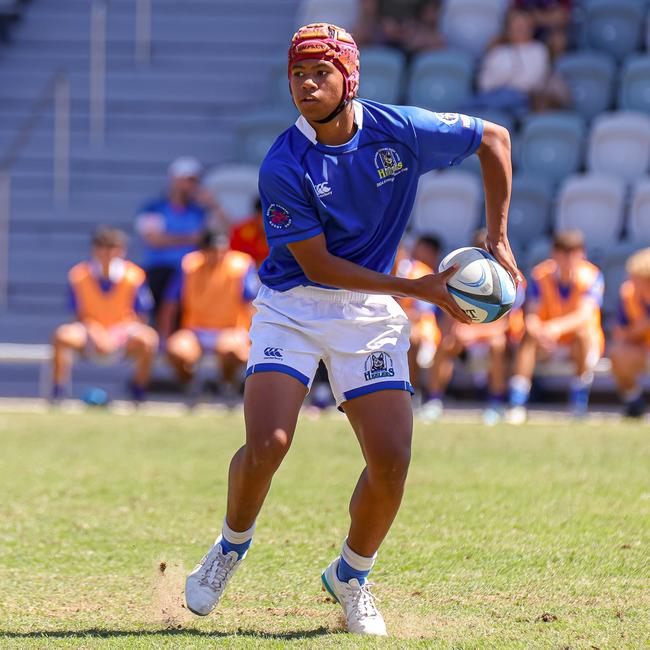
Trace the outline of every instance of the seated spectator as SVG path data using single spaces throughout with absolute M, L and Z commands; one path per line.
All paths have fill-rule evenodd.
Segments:
M 437 321 L 438 307 L 429 303 L 411 298 L 399 298 L 398 302 L 404 310 L 408 317 L 411 325 L 410 346 L 408 354 L 411 384 L 423 394 L 425 400 L 428 393 L 428 384 L 420 382 L 422 370 L 430 368 L 437 347 L 440 341 L 440 332 Z M 403 246 L 398 250 L 395 267 L 395 272 L 397 276 L 411 279 L 415 279 L 432 274 L 437 265 L 430 266 L 414 258 L 413 254 L 409 255 L 407 250 Z M 422 238 L 416 245 L 421 251 L 427 247 L 426 238 Z
M 421 415 L 423 419 L 431 421 L 438 419 L 443 413 L 443 397 L 452 377 L 455 359 L 465 352 L 471 358 L 487 359 L 487 382 L 488 406 L 484 413 L 484 421 L 489 425 L 495 424 L 503 418 L 506 397 L 510 358 L 515 346 L 520 342 L 523 332 L 523 314 L 520 305 L 523 301 L 523 295 L 517 305 L 507 316 L 493 323 L 479 324 L 465 324 L 445 318 L 445 333 L 435 355 L 430 375 L 430 385 L 429 400 L 423 404 Z M 473 246 L 485 248 L 486 231 L 481 230 L 476 233 Z M 484 373 L 474 379 L 482 388 L 485 381 Z
M 258 283 L 256 270 L 252 258 L 244 253 L 229 250 L 227 235 L 215 232 L 205 232 L 202 237 L 199 250 L 183 257 L 181 270 L 167 289 L 161 312 L 161 336 L 166 342 L 167 355 L 182 384 L 187 387 L 193 378 L 196 365 L 204 354 L 215 354 L 220 362 L 223 378 L 230 389 L 234 388 L 238 378 L 238 373 L 247 361 L 249 349 L 248 331 L 252 315 L 251 301 L 257 293 Z M 181 329 L 171 334 L 174 321 L 179 310 Z
M 515 360 L 514 374 L 510 382 L 510 410 L 507 417 L 512 424 L 522 424 L 526 418 L 526 407 L 529 397 L 533 373 L 538 357 L 570 359 L 576 367 L 570 393 L 570 402 L 573 415 L 578 418 L 586 414 L 594 369 L 604 350 L 604 336 L 601 324 L 601 309 L 604 286 L 603 275 L 599 269 L 585 259 L 584 239 L 580 230 L 559 231 L 554 237 L 551 257 L 533 268 L 528 286 L 524 336 Z
M 612 370 L 619 392 L 624 403 L 626 416 L 637 418 L 643 415 L 645 408 L 642 388 L 640 382 L 641 378 L 648 370 L 648 352 L 650 348 L 650 248 L 645 248 L 632 255 L 628 260 L 626 266 L 628 278 L 620 287 L 619 323 L 613 333 L 614 339 L 609 355 L 612 363 Z
M 250 255 L 254 260 L 258 269 L 269 253 L 269 249 L 265 233 L 261 202 L 258 197 L 255 204 L 255 212 L 249 219 L 234 227 L 231 232 L 230 245 L 231 250 L 239 251 Z
M 571 19 L 573 0 L 514 0 L 514 6 L 519 9 L 530 11 L 534 21 L 535 37 L 546 44 L 553 60 L 564 54 L 568 45 L 568 32 Z
M 358 45 L 386 45 L 399 49 L 409 56 L 421 51 L 443 47 L 446 43 L 439 30 L 439 24 L 442 0 L 361 0 L 358 24 L 353 32 Z
M 201 165 L 196 159 L 189 157 L 181 157 L 171 163 L 168 170 L 169 184 L 166 195 L 151 201 L 143 207 L 136 219 L 136 229 L 142 238 L 144 259 L 143 263 L 154 300 L 154 321 L 157 325 L 159 309 L 168 284 L 180 268 L 180 264 L 184 255 L 196 249 L 202 233 L 208 226 L 210 222 L 224 220 L 223 214 L 210 191 L 202 191 L 199 184 L 202 171 Z
M 64 396 L 69 379 L 73 351 L 91 358 L 106 359 L 123 355 L 135 361 L 135 371 L 130 388 L 133 401 L 142 401 L 149 381 L 151 366 L 158 348 L 158 337 L 155 331 L 145 323 L 153 306 L 153 302 L 143 269 L 125 259 L 127 240 L 126 236 L 121 230 L 110 228 L 99 228 L 93 236 L 91 259 L 78 264 L 69 271 L 69 305 L 76 318 L 74 322 L 57 327 L 53 337 L 53 399 L 58 400 Z
M 477 81 L 479 93 L 467 108 L 467 112 L 497 109 L 508 111 L 517 117 L 525 114 L 530 108 L 533 96 L 543 92 L 551 72 L 551 61 L 547 47 L 542 43 L 534 39 L 534 21 L 531 12 L 511 9 L 507 16 L 505 33 L 494 43 L 485 56 L 479 72 Z

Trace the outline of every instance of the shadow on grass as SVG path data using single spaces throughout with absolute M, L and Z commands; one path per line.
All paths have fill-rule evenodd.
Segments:
M 168 628 L 141 630 L 115 630 L 94 628 L 77 630 L 45 630 L 26 632 L 20 632 L 0 630 L 0 639 L 55 639 L 78 638 L 82 639 L 93 638 L 112 638 L 133 636 L 138 637 L 167 636 L 186 636 L 207 638 L 246 637 L 261 639 L 289 640 L 322 636 L 329 634 L 336 634 L 342 632 L 321 626 L 311 630 L 270 633 L 254 630 L 238 629 L 232 632 L 214 631 L 204 631 L 191 628 Z

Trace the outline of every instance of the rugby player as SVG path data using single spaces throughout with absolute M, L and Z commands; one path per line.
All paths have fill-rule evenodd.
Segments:
M 413 205 L 419 176 L 434 169 L 445 169 L 478 151 L 485 187 L 489 248 L 514 277 L 520 278 L 508 241 L 506 224 L 511 187 L 510 135 L 502 127 L 466 116 L 434 113 L 414 107 L 395 107 L 355 98 L 359 83 L 359 53 L 351 34 L 332 24 L 312 24 L 297 30 L 289 50 L 288 72 L 291 95 L 301 114 L 296 123 L 279 136 L 261 165 L 259 184 L 270 254 L 259 271 L 262 286 L 255 302 L 245 393 L 246 443 L 234 455 L 230 466 L 227 508 L 221 534 L 186 581 L 185 596 L 190 611 L 206 616 L 216 605 L 228 582 L 245 557 L 254 533 L 256 520 L 274 476 L 290 446 L 300 409 L 320 359 L 325 361 L 337 405 L 345 412 L 358 439 L 366 464 L 354 490 L 349 509 L 351 524 L 341 552 L 322 573 L 322 584 L 342 606 L 350 633 L 386 635 L 385 625 L 366 580 L 400 505 L 410 459 L 412 414 L 407 353 L 409 338 L 408 318 L 391 296 L 410 297 L 434 303 L 462 322 L 470 321 L 447 292 L 446 281 L 458 268 L 412 280 L 389 274 Z

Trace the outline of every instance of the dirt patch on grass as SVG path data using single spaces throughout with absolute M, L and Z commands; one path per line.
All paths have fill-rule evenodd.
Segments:
M 153 619 L 168 628 L 179 628 L 193 622 L 195 618 L 185 605 L 184 598 L 184 584 L 186 576 L 186 570 L 182 564 L 161 560 L 156 564 L 153 582 L 153 595 L 151 603 L 151 614 Z

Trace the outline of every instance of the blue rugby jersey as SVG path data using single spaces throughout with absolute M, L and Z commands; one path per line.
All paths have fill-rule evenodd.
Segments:
M 451 113 L 434 113 L 420 108 L 385 105 L 366 100 L 354 100 L 356 133 L 348 143 L 338 146 L 327 146 L 316 141 L 315 131 L 303 117 L 278 137 L 269 151 L 260 169 L 259 187 L 270 254 L 259 270 L 260 280 L 271 288 L 284 291 L 300 285 L 320 286 L 308 279 L 287 247 L 288 243 L 307 239 L 323 233 L 330 253 L 377 272 L 390 273 L 399 243 L 406 228 L 414 203 L 419 177 L 424 173 L 458 164 L 479 148 L 483 132 L 483 123 L 480 119 Z

